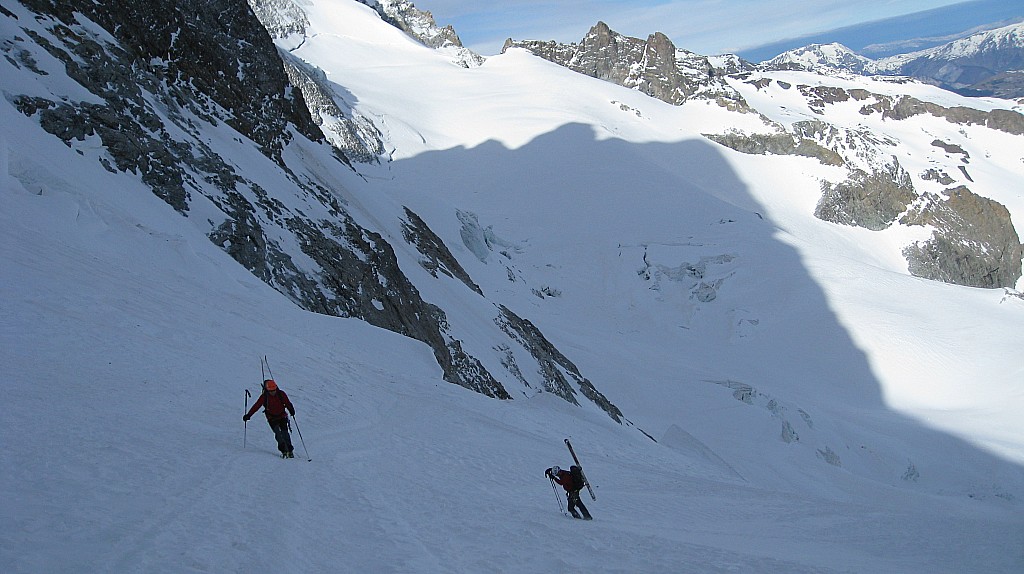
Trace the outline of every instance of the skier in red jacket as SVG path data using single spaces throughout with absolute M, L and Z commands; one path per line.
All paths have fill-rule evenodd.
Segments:
M 275 381 L 271 379 L 266 379 L 263 386 L 264 391 L 247 413 L 243 417 L 243 421 L 248 421 L 251 417 L 261 406 L 265 408 L 264 412 L 269 424 L 275 435 L 282 458 L 294 458 L 292 442 L 290 438 L 288 412 L 295 416 L 295 408 L 285 392 L 279 389 Z
M 585 486 L 581 479 L 574 479 L 573 473 L 567 470 L 560 469 L 557 465 L 545 470 L 545 475 L 550 479 L 562 486 L 567 494 L 567 506 L 569 511 L 573 517 L 579 519 L 591 520 L 592 517 L 580 498 L 580 490 Z M 582 513 L 582 518 L 576 510 L 577 506 Z

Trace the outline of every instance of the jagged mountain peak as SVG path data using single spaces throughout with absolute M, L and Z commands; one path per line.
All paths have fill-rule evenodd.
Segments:
M 654 32 L 645 39 L 626 36 L 614 31 L 604 21 L 598 21 L 578 43 L 563 44 L 551 41 L 526 40 L 518 41 L 509 38 L 503 46 L 502 53 L 511 48 L 524 48 L 535 55 L 580 73 L 631 88 L 674 105 L 679 105 L 690 99 L 702 99 L 714 101 L 724 107 L 745 111 L 746 106 L 739 94 L 727 84 L 707 57 L 677 47 L 664 33 Z

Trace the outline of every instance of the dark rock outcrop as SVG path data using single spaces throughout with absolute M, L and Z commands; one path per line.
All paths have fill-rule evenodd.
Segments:
M 971 108 L 959 106 L 949 108 L 909 96 L 894 97 L 872 94 L 876 101 L 861 108 L 860 113 L 866 115 L 879 112 L 887 119 L 900 120 L 923 114 L 928 114 L 943 118 L 952 123 L 967 125 L 980 125 L 1015 135 L 1024 135 L 1024 115 L 1011 110 L 997 109 L 987 112 Z
M 246 5 L 228 0 L 179 0 L 175 2 L 142 1 L 127 3 L 99 3 L 83 0 L 26 0 L 22 3 L 39 13 L 51 15 L 64 23 L 76 22 L 76 12 L 104 27 L 119 43 L 115 45 L 103 45 L 69 26 L 61 27 L 69 35 L 61 36 L 63 47 L 41 38 L 54 56 L 66 63 L 69 76 L 114 105 L 130 108 L 141 90 L 157 93 L 160 81 L 174 85 L 173 103 L 187 106 L 211 119 L 215 112 L 210 106 L 218 106 L 226 112 L 219 119 L 258 144 L 266 155 L 276 158 L 295 130 L 312 140 L 322 139 L 322 134 L 310 117 L 301 96 L 285 90 L 288 82 L 270 37 Z M 223 70 L 239 70 L 237 74 L 227 74 Z M 135 90 L 130 86 L 133 80 L 140 84 Z M 129 109 L 118 109 L 118 113 L 128 113 Z
M 917 196 L 909 175 L 894 157 L 887 169 L 868 173 L 862 170 L 853 170 L 847 181 L 834 185 L 825 181 L 822 186 L 823 195 L 816 208 L 814 215 L 822 220 L 840 224 L 863 227 L 872 230 L 881 230 L 890 226 Z
M 1012 288 L 1021 276 L 1022 247 L 1007 210 L 1003 205 L 993 200 L 978 196 L 965 187 L 961 186 L 943 192 L 941 196 L 934 194 L 924 194 L 921 199 L 899 222 L 908 225 L 928 225 L 935 228 L 929 240 L 915 243 L 903 251 L 909 262 L 909 270 L 915 276 L 968 286 L 988 288 L 1003 287 Z
M 702 134 L 707 138 L 741 153 L 757 155 L 795 155 L 813 158 L 826 165 L 843 165 L 845 162 L 839 154 L 818 144 L 814 140 L 785 132 L 780 132 L 769 134 L 746 134 L 734 132 L 723 134 Z
M 942 185 L 948 186 L 956 181 L 944 171 L 934 168 L 930 168 L 920 175 L 921 179 L 927 181 L 935 181 Z
M 937 139 L 931 142 L 932 146 L 940 148 L 948 154 L 952 155 L 956 154 L 961 155 L 964 161 L 968 160 L 970 156 L 963 148 L 955 144 L 948 143 Z
M 406 220 L 403 224 L 403 233 L 406 241 L 415 246 L 424 258 L 419 262 L 430 274 L 436 278 L 439 272 L 450 277 L 458 279 L 475 292 L 482 295 L 482 291 L 452 254 L 440 237 L 436 235 L 418 215 L 406 207 Z
M 494 322 L 508 335 L 529 351 L 540 367 L 545 391 L 553 393 L 574 404 L 578 404 L 573 386 L 569 382 L 570 378 L 583 395 L 596 404 L 617 422 L 622 423 L 623 419 L 621 411 L 596 389 L 590 381 L 581 375 L 577 367 L 543 336 L 540 330 L 530 321 L 520 317 L 504 306 L 500 306 L 501 314 Z

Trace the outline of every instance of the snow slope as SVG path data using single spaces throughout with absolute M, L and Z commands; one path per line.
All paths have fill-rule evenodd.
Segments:
M 468 71 L 392 31 L 378 31 L 372 11 L 333 2 L 317 2 L 310 8 L 311 38 L 294 54 L 319 66 L 360 100 L 359 109 L 390 131 L 396 161 L 382 169 L 360 168 L 401 202 L 411 207 L 458 250 L 462 224 L 455 211 L 473 212 L 482 226 L 515 247 L 482 262 L 465 252 L 455 254 L 486 291 L 526 291 L 522 306 L 547 305 L 536 316 L 516 308 L 548 330 L 603 321 L 598 339 L 603 341 L 632 319 L 662 339 L 695 311 L 646 301 L 614 314 L 631 295 L 627 289 L 649 294 L 651 286 L 631 280 L 643 263 L 644 246 L 659 245 L 678 251 L 724 218 L 740 221 L 728 244 L 688 249 L 699 258 L 732 255 L 743 248 L 752 285 L 775 273 L 752 268 L 765 241 L 779 237 L 772 247 L 794 263 L 779 289 L 784 292 L 803 280 L 835 317 L 821 328 L 846 331 L 876 352 L 859 358 L 860 349 L 850 349 L 860 369 L 885 361 L 896 363 L 891 375 L 862 372 L 872 394 L 907 399 L 892 406 L 909 408 L 917 383 L 905 380 L 907 371 L 950 390 L 924 402 L 964 407 L 964 399 L 990 407 L 1019 398 L 1014 350 L 1021 340 L 1011 334 L 1022 309 L 1000 291 L 978 293 L 908 278 L 900 251 L 913 236 L 904 228 L 878 233 L 826 224 L 809 216 L 820 194 L 819 181 L 834 170 L 807 159 L 741 156 L 711 144 L 697 134 L 723 129 L 765 129 L 755 114 L 736 115 L 704 102 L 678 108 L 565 70 L 515 49 Z M 927 116 L 896 124 L 860 114 L 855 101 L 829 112 L 829 119 L 901 142 L 917 130 L 961 144 L 972 153 L 992 160 L 975 180 L 985 194 L 1007 205 L 1016 220 L 1024 220 L 1024 195 L 1007 181 L 1022 181 L 1014 171 L 1018 138 L 979 127 L 964 127 Z M 971 352 L 979 358 L 956 369 L 934 368 L 927 355 L 957 356 L 961 339 L 950 334 L 946 348 L 920 353 L 873 341 L 879 325 L 859 322 L 885 299 L 900 309 L 923 308 L 909 319 L 891 318 L 913 332 L 921 327 L 915 318 L 930 315 L 939 292 L 970 317 L 985 317 L 982 339 Z M 764 94 L 742 84 L 736 86 L 759 109 L 784 111 L 775 120 L 788 124 L 815 116 L 803 100 L 769 102 L 787 95 L 779 88 Z M 869 86 L 879 94 L 905 93 L 949 106 L 964 105 L 968 99 L 928 86 L 878 83 Z M 551 285 L 566 296 L 540 304 L 530 291 L 508 284 L 508 265 L 536 290 L 555 280 L 581 282 L 571 302 L 565 285 Z M 769 292 L 765 301 L 737 299 L 721 305 L 752 316 L 776 311 L 778 292 Z M 828 357 L 813 368 L 795 395 L 815 392 L 820 379 L 835 372 Z M 996 425 L 1002 437 L 1020 433 L 1019 402 Z M 655 314 L 670 313 L 668 325 L 639 321 L 635 310 L 652 304 Z M 941 149 L 922 149 L 906 168 L 918 174 Z M 781 340 L 804 339 L 801 321 L 790 321 Z M 795 84 L 814 84 L 814 75 L 794 72 L 778 76 Z M 752 362 L 776 362 L 777 348 L 751 352 Z M 672 349 L 705 343 L 704 333 L 684 338 Z M 549 320 L 550 314 L 572 305 L 577 307 L 561 321 Z M 834 272 L 836 252 L 855 268 Z M 625 285 L 594 285 L 595 278 L 623 279 Z M 963 382 L 975 378 L 987 380 L 986 393 Z M 805 300 L 792 303 L 810 314 L 822 314 Z M 894 281 L 899 287 L 865 291 L 865 284 L 887 285 Z M 674 267 L 692 253 L 672 253 Z M 613 337 L 605 344 L 617 348 L 630 343 Z M 943 316 L 955 334 L 961 322 Z M 982 110 L 1000 106 L 992 100 L 980 103 Z M 609 270 L 631 248 L 632 256 Z M 864 279 L 850 282 L 851 272 Z M 819 359 L 801 356 L 801 363 Z
M 400 236 L 394 205 L 409 205 L 444 239 L 480 287 L 538 325 L 630 419 L 660 442 L 542 392 L 497 402 L 446 383 L 427 347 L 357 321 L 318 316 L 299 310 L 243 269 L 139 183 L 83 159 L 1 100 L 0 143 L 0 349 L 7 407 L 1 421 L 5 528 L 0 533 L 0 564 L 8 572 L 296 571 L 453 572 L 1017 572 L 1021 571 L 1022 408 L 1021 325 L 1024 301 L 1007 293 L 954 287 L 910 278 L 888 254 L 903 238 L 832 226 L 809 217 L 824 167 L 806 159 L 739 156 L 698 136 L 723 124 L 753 128 L 760 120 L 708 106 L 673 108 L 630 91 L 579 76 L 515 50 L 468 70 L 409 40 L 355 2 L 316 0 L 308 8 L 314 34 L 295 54 L 322 67 L 389 136 L 395 161 L 354 174 L 325 165 L 358 208 Z M 258 417 L 241 426 L 243 391 L 258 389 L 257 359 L 264 354 L 295 403 L 305 446 L 295 461 L 275 459 L 271 433 Z M 571 436 L 598 494 L 589 524 L 562 518 L 542 469 L 570 461 L 560 439 Z M 422 283 L 426 300 L 446 298 L 444 283 Z M 403 268 L 416 274 L 414 256 L 404 253 Z

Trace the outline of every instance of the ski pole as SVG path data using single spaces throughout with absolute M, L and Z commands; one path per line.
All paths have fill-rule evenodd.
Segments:
M 307 462 L 311 462 L 311 458 L 309 457 L 308 450 L 305 444 L 299 427 L 297 421 L 297 417 L 293 414 L 292 416 L 295 423 L 296 430 L 298 433 L 305 452 L 307 457 Z
M 561 514 L 565 514 L 565 511 L 562 510 L 561 500 L 559 496 L 553 479 L 549 477 L 550 482 Z
M 249 389 L 245 389 L 244 406 L 244 410 L 248 408 L 248 401 L 251 396 Z M 247 434 L 247 421 L 243 421 L 244 426 L 243 443 L 243 448 L 246 448 Z

